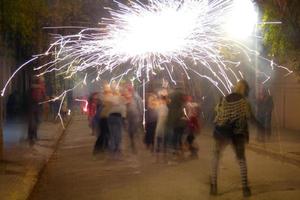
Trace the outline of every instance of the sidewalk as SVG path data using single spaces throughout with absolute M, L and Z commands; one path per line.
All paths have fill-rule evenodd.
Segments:
M 4 153 L 4 157 L 3 161 L 0 161 L 0 194 L 1 200 L 26 200 L 30 194 L 36 183 L 43 168 L 53 154 L 61 136 L 63 135 L 64 131 L 60 123 L 44 122 L 39 126 L 38 135 L 39 140 L 31 147 L 26 140 L 27 124 L 20 122 L 9 124 L 10 125 L 5 125 L 4 136 L 5 145 Z M 66 124 L 71 121 L 69 119 Z
M 5 157 L 4 162 L 0 162 L 0 194 L 1 200 L 26 200 L 37 182 L 44 167 L 55 151 L 57 145 L 63 133 L 61 123 L 43 122 L 40 127 L 39 132 L 39 141 L 31 148 L 26 141 L 20 141 L 22 143 L 14 144 L 12 139 L 6 139 L 7 145 L 5 151 Z M 292 163 L 299 167 L 300 167 L 300 148 L 299 144 L 300 140 L 300 133 L 296 131 L 281 130 L 280 132 L 273 132 L 273 136 L 269 142 L 263 143 L 256 142 L 256 131 L 251 128 L 250 133 L 250 141 L 248 148 L 251 150 L 271 156 L 277 159 L 282 159 L 282 161 Z M 201 132 L 208 137 L 211 137 L 212 131 L 211 127 L 205 127 Z M 23 124 L 20 124 L 16 127 L 21 127 L 25 132 Z
M 272 133 L 270 140 L 265 142 L 260 142 L 256 140 L 257 133 L 255 127 L 250 127 L 250 140 L 247 146 L 248 149 L 256 152 L 265 154 L 272 157 L 295 165 L 300 167 L 300 131 L 293 131 L 285 129 L 274 129 Z M 205 126 L 202 131 L 205 135 L 211 136 L 213 131 L 211 126 Z
M 257 133 L 255 129 L 251 128 L 250 132 L 250 136 L 249 149 L 263 153 L 267 153 L 269 155 L 278 159 L 281 159 L 282 161 L 291 163 L 296 165 L 300 168 L 300 131 L 295 131 L 283 129 L 273 129 L 272 131 L 272 135 L 269 141 L 268 140 L 265 142 L 261 142 L 257 141 L 256 137 Z

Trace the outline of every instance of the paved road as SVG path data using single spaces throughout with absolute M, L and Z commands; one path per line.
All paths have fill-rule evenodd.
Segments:
M 233 155 L 231 148 L 227 148 L 222 159 L 220 172 L 219 191 L 220 194 L 216 197 L 209 196 L 209 171 L 211 156 L 211 138 L 202 134 L 199 138 L 200 154 L 199 159 L 195 160 L 186 160 L 174 165 L 158 164 L 154 162 L 154 157 L 140 145 L 140 149 L 137 155 L 133 155 L 126 150 L 128 145 L 124 144 L 124 159 L 119 161 L 112 160 L 107 156 L 102 155 L 96 157 L 92 155 L 92 149 L 95 139 L 90 133 L 85 119 L 81 116 L 75 116 L 72 123 L 69 127 L 67 132 L 59 147 L 57 152 L 50 161 L 30 198 L 32 200 L 75 200 L 79 199 L 90 200 L 169 200 L 230 199 L 243 199 L 241 190 L 241 186 L 238 166 Z M 281 200 L 285 199 L 292 200 L 300 199 L 300 168 L 253 152 L 247 151 L 249 171 L 249 177 L 253 195 L 248 199 L 276 199 Z

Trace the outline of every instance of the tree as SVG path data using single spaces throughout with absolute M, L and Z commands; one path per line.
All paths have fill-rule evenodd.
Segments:
M 300 63 L 296 62 L 300 57 L 299 53 L 300 49 L 300 0 L 260 0 L 258 2 L 263 12 L 263 21 L 267 22 L 270 21 L 280 21 L 283 23 L 279 25 L 263 25 L 262 28 L 264 33 L 263 35 L 264 43 L 267 48 L 270 55 L 277 57 L 279 62 L 284 63 L 288 63 L 295 71 L 300 72 Z
M 14 49 L 18 60 L 24 57 L 28 57 L 32 52 L 31 50 L 39 46 L 41 42 L 35 40 L 42 38 L 41 37 L 42 33 L 42 29 L 43 23 L 46 18 L 47 14 L 46 0 L 13 0 L 15 1 L 7 0 L 1 0 L 1 13 L 0 22 L 1 24 L 0 33 L 2 36 L 2 40 L 6 43 L 9 48 Z
M 0 0 L 0 49 L 1 55 L 0 59 L 7 60 L 14 59 L 18 63 L 22 63 L 34 54 L 41 53 L 48 47 L 50 39 L 49 33 L 55 33 L 66 34 L 71 32 L 69 31 L 78 31 L 78 29 L 46 30 L 42 27 L 61 26 L 68 26 L 72 25 L 77 26 L 85 26 L 87 27 L 96 26 L 102 15 L 103 9 L 101 9 L 104 1 L 100 0 Z M 25 80 L 24 76 L 31 76 L 32 72 L 32 68 L 27 68 L 17 75 L 22 79 L 22 84 Z M 1 104 L 2 98 L 0 100 L 0 110 L 1 114 L 0 119 L 0 154 L 3 147 L 2 144 L 2 130 L 1 123 L 3 122 L 2 118 L 2 112 L 3 104 Z M 13 72 L 16 66 L 11 66 Z M 24 90 L 26 89 L 23 83 L 22 85 Z M 1 65 L 0 67 L 5 67 Z

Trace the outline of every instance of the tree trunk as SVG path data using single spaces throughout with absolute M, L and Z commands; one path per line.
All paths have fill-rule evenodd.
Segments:
M 0 95 L 0 161 L 3 160 L 4 150 L 3 134 L 3 99 Z

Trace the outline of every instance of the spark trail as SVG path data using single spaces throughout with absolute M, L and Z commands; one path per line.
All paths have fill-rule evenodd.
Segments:
M 75 76 L 82 76 L 82 84 L 86 84 L 87 77 L 93 82 L 107 77 L 118 82 L 126 76 L 130 76 L 134 79 L 139 80 L 142 85 L 158 73 L 163 73 L 176 85 L 176 79 L 175 74 L 179 72 L 185 74 L 188 80 L 194 74 L 209 81 L 224 95 L 230 92 L 233 84 L 238 80 L 243 78 L 243 66 L 240 59 L 241 55 L 249 62 L 256 56 L 270 63 L 270 69 L 281 68 L 287 71 L 287 75 L 293 71 L 279 65 L 268 59 L 260 56 L 258 52 L 253 50 L 242 43 L 228 36 L 225 26 L 235 10 L 236 2 L 253 2 L 249 0 L 150 0 L 146 3 L 142 3 L 136 0 L 127 5 L 116 1 L 117 8 L 106 8 L 110 14 L 110 18 L 103 18 L 98 27 L 90 28 L 84 28 L 76 34 L 56 37 L 56 41 L 52 43 L 44 53 L 37 55 L 19 68 L 16 72 L 31 62 L 43 58 L 49 58 L 49 61 L 35 68 L 39 72 L 38 77 L 55 71 L 65 78 L 71 78 Z M 7 86 L 15 74 L 14 73 L 0 93 L 3 97 Z M 271 77 L 261 69 L 260 73 L 265 75 L 265 82 Z

